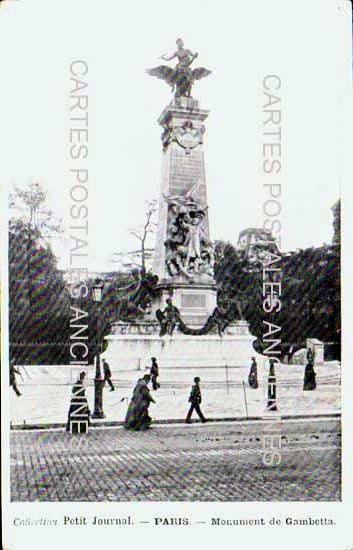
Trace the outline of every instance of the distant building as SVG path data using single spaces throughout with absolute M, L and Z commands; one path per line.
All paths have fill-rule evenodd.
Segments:
M 272 236 L 270 231 L 265 230 L 261 228 L 255 228 L 254 227 L 245 229 L 240 232 L 237 245 L 237 249 L 243 252 L 243 254 L 250 264 L 255 264 L 262 258 L 264 253 L 271 251 L 273 253 L 277 253 L 277 248 L 274 237 Z

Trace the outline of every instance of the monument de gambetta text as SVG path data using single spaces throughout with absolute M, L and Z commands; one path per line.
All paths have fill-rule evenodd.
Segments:
M 250 356 L 255 354 L 252 344 L 255 338 L 250 334 L 247 322 L 234 313 L 234 304 L 217 303 L 217 286 L 214 276 L 214 252 L 209 230 L 207 187 L 203 144 L 206 133 L 206 120 L 210 111 L 201 108 L 198 100 L 192 96 L 195 81 L 210 75 L 211 71 L 202 67 L 194 68 L 193 64 L 199 55 L 185 48 L 182 40 L 178 38 L 176 51 L 170 56 L 162 55 L 163 60 L 169 61 L 178 60 L 174 67 L 163 65 L 146 70 L 147 74 L 163 79 L 171 88 L 173 95 L 172 99 L 162 112 L 158 120 L 161 127 L 162 171 L 159 201 L 158 226 L 156 238 L 154 271 L 157 276 L 160 296 L 142 320 L 132 323 L 114 323 L 112 334 L 107 337 L 109 344 L 106 354 L 116 364 L 124 364 L 125 368 L 142 368 L 148 364 L 151 356 L 157 356 L 161 367 L 175 366 L 186 367 L 237 365 L 247 363 Z

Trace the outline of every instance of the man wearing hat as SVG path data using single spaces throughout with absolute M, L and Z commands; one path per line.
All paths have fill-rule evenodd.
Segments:
M 110 391 L 114 391 L 115 389 L 111 379 L 112 374 L 111 373 L 110 367 L 107 361 L 103 357 L 102 364 L 103 364 L 104 380 L 107 382 L 111 389 Z
M 191 403 L 185 422 L 187 423 L 191 423 L 191 417 L 194 410 L 195 410 L 203 423 L 207 422 L 206 418 L 204 417 L 200 408 L 201 398 L 200 379 L 199 377 L 194 377 L 194 384 L 192 387 L 191 392 L 189 398 L 189 403 Z
M 160 385 L 157 381 L 157 379 L 159 375 L 159 371 L 157 362 L 155 357 L 152 357 L 151 359 L 152 363 L 150 371 L 152 386 L 155 391 L 160 387 Z

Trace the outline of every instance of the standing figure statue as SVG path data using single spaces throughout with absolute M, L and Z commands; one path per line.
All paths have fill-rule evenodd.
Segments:
M 150 69 L 146 69 L 147 74 L 165 80 L 172 88 L 176 98 L 183 96 L 186 97 L 191 97 L 191 89 L 195 80 L 199 80 L 207 76 L 212 72 L 202 67 L 191 70 L 191 65 L 198 55 L 198 53 L 193 53 L 188 49 L 184 48 L 184 44 L 182 39 L 178 38 L 176 41 L 177 46 L 177 50 L 169 56 L 165 54 L 160 57 L 166 61 L 170 61 L 177 57 L 178 62 L 174 69 L 168 66 L 163 65 Z
M 187 238 L 187 246 L 186 269 L 190 268 L 192 263 L 194 273 L 198 272 L 201 261 L 201 236 L 202 230 L 201 223 L 204 216 L 195 216 L 193 217 L 189 216 L 189 218 L 183 221 L 184 226 L 188 229 Z

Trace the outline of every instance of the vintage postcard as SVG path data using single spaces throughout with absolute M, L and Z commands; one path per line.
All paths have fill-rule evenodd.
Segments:
M 1 62 L 1 341 L 4 550 L 113 547 L 150 542 L 156 549 L 172 543 L 214 548 L 221 538 L 227 546 L 277 549 L 319 546 L 323 550 L 352 550 L 353 534 L 350 525 L 353 501 L 352 372 L 351 227 L 352 6 L 350 0 L 180 1 L 171 5 L 162 1 L 2 0 L 0 4 Z

